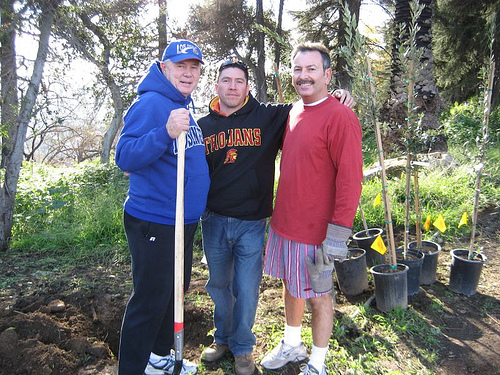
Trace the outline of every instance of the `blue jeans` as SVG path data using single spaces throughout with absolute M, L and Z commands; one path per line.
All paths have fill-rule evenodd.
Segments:
M 210 278 L 207 283 L 206 288 L 214 302 L 215 342 L 228 345 L 233 355 L 237 356 L 252 353 L 256 341 L 252 329 L 255 319 L 262 273 L 264 238 L 266 219 L 250 221 L 219 215 L 207 210 L 202 217 L 202 225 L 203 247 L 208 262 Z

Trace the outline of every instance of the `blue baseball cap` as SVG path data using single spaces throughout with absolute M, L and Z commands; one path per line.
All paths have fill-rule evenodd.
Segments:
M 173 62 L 177 62 L 190 59 L 194 59 L 200 61 L 203 65 L 202 54 L 200 49 L 197 45 L 190 41 L 181 39 L 170 42 L 163 52 L 162 61 L 169 60 Z

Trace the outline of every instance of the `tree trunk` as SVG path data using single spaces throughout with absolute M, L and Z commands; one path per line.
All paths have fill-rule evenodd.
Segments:
M 255 80 L 257 88 L 257 100 L 263 102 L 267 102 L 267 89 L 265 69 L 265 56 L 264 33 L 260 31 L 257 34 L 257 69 L 255 73 Z M 263 2 L 262 0 L 256 0 L 256 18 L 257 24 L 264 25 Z
M 110 152 L 117 134 L 121 126 L 124 109 L 123 99 L 120 94 L 120 88 L 109 68 L 112 45 L 112 43 L 101 29 L 94 24 L 87 13 L 81 12 L 79 16 L 83 23 L 99 40 L 102 45 L 101 59 L 99 60 L 87 51 L 83 50 L 81 52 L 91 61 L 97 66 L 111 94 L 114 112 L 112 121 L 104 136 L 100 156 L 101 163 L 109 163 L 110 159 Z
M 166 47 L 168 42 L 167 33 L 167 0 L 158 0 L 159 15 L 158 20 L 158 32 L 159 52 L 158 59 L 161 59 L 163 51 Z
M 280 0 L 279 5 L 279 9 L 277 25 L 276 33 L 280 38 L 282 35 L 282 23 L 284 4 L 284 0 Z M 280 64 L 281 54 L 281 45 L 280 43 L 276 43 L 275 53 L 275 57 L 274 62 L 276 63 L 278 68 L 279 68 Z
M 346 59 L 340 55 L 337 55 L 336 64 L 336 70 L 335 74 L 337 83 L 340 88 L 344 88 L 351 91 L 351 78 L 348 73 L 346 69 L 348 65 Z M 339 47 L 346 45 L 347 36 L 346 32 L 347 30 L 347 26 L 344 20 L 342 9 L 343 8 L 339 8 L 339 16 L 338 39 L 338 43 Z M 360 10 L 361 0 L 348 0 L 347 2 L 348 8 L 351 14 L 355 16 L 357 26 L 359 22 L 359 16 Z
M 423 49 L 423 55 L 421 59 L 422 68 L 417 78 L 415 87 L 416 93 L 415 105 L 419 108 L 419 112 L 423 114 L 420 124 L 423 133 L 429 135 L 423 145 L 423 151 L 447 151 L 447 144 L 444 135 L 439 133 L 441 126 L 439 115 L 442 102 L 437 89 L 434 71 L 434 58 L 432 48 L 432 34 L 433 0 L 420 0 L 420 3 L 425 5 L 421 15 L 418 21 L 420 28 L 417 38 L 417 46 Z
M 13 213 L 18 182 L 23 159 L 23 151 L 28 125 L 38 92 L 49 47 L 49 41 L 52 27 L 55 17 L 55 9 L 58 5 L 58 2 L 47 1 L 42 4 L 42 11 L 40 17 L 40 32 L 37 56 L 34 64 L 33 71 L 26 94 L 21 105 L 19 118 L 17 124 L 17 131 L 16 136 L 12 143 L 13 148 L 7 156 L 5 164 L 5 176 L 0 193 L 0 251 L 4 252 L 8 250 L 11 237 Z
M 500 5 L 496 10 L 496 18 L 495 31 L 493 45 L 493 56 L 495 63 L 495 71 L 494 84 L 492 94 L 492 106 L 500 105 Z
M 99 69 L 110 91 L 113 104 L 114 114 L 110 126 L 107 130 L 104 135 L 100 157 L 101 163 L 109 163 L 110 159 L 110 152 L 117 134 L 121 127 L 124 109 L 124 105 L 122 97 L 121 98 L 120 88 L 109 69 L 111 49 L 111 44 L 104 38 L 100 38 L 103 45 L 103 50 L 102 54 L 103 60 L 101 64 L 98 64 Z M 95 32 L 98 37 L 100 33 Z
M 12 143 L 15 138 L 17 129 L 18 100 L 17 87 L 17 73 L 15 47 L 16 29 L 16 25 L 14 21 L 14 0 L 2 1 L 0 6 L 1 18 L 1 30 L 0 35 L 1 51 L 0 55 L 1 67 L 1 96 L 3 100 L 1 102 L 1 120 L 2 128 L 7 130 L 7 135 L 2 137 L 2 147 L 0 167 L 5 167 L 5 163 L 8 155 L 12 150 Z
M 441 124 L 439 120 L 439 113 L 441 106 L 441 100 L 436 85 L 434 73 L 434 62 L 432 48 L 432 12 L 433 0 L 418 0 L 425 6 L 417 22 L 420 28 L 416 37 L 416 46 L 424 51 L 420 61 L 421 67 L 416 80 L 414 101 L 418 112 L 423 115 L 420 125 L 426 140 L 422 142 L 421 147 L 423 152 L 448 150 L 445 138 L 439 131 Z M 399 40 L 399 36 L 395 34 L 392 50 L 392 71 L 389 101 L 384 106 L 381 112 L 381 120 L 390 124 L 390 130 L 384 140 L 384 147 L 389 152 L 404 148 L 401 130 L 407 116 L 407 77 L 404 77 L 401 68 L 401 64 L 407 64 L 407 61 L 399 61 L 398 50 L 403 40 Z M 411 21 L 410 0 L 396 0 L 395 25 L 402 24 L 408 30 Z M 408 38 L 408 32 L 404 32 L 403 38 Z
M 281 57 L 281 44 L 278 42 L 276 42 L 275 45 L 274 61 L 276 69 L 276 76 L 273 82 L 273 88 L 275 92 L 279 92 L 278 83 L 279 79 L 279 69 Z M 282 34 L 282 24 L 284 4 L 284 0 L 280 0 L 279 3 L 278 19 L 277 22 L 276 31 L 277 35 L 281 38 Z M 278 96 L 279 100 L 282 100 L 282 95 Z
M 100 159 L 101 163 L 109 163 L 110 159 L 110 152 L 117 134 L 121 127 L 123 122 L 124 104 L 120 93 L 120 89 L 106 66 L 103 66 L 104 71 L 103 74 L 106 78 L 107 85 L 111 92 L 114 111 L 113 118 L 110 125 L 105 134 L 103 139 Z

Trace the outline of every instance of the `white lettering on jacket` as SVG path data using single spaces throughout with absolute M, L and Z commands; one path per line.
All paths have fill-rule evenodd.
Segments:
M 198 146 L 204 146 L 203 134 L 202 133 L 201 129 L 198 125 L 198 124 L 193 125 L 195 126 L 190 126 L 190 127 L 186 134 L 186 150 L 193 147 Z M 178 152 L 177 139 L 175 139 L 173 145 L 173 152 L 176 156 Z

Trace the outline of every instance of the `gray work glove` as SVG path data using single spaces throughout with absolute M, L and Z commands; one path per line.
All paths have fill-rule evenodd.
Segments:
M 329 223 L 328 225 L 326 237 L 322 244 L 323 252 L 328 256 L 331 261 L 336 260 L 343 260 L 347 258 L 348 252 L 346 242 L 353 231 L 349 228 Z
M 312 289 L 317 293 L 324 293 L 330 291 L 333 286 L 333 278 L 334 260 L 342 260 L 346 259 L 348 252 L 346 242 L 352 232 L 350 228 L 344 227 L 329 223 L 328 225 L 326 237 L 322 244 L 315 251 L 315 259 L 306 258 L 306 262 L 310 277 Z
M 326 254 L 324 252 L 321 246 L 318 246 L 315 251 L 315 259 L 312 259 L 309 257 L 306 258 L 306 262 L 308 270 L 310 277 L 311 285 L 314 292 L 319 293 L 323 293 L 327 292 L 331 290 L 333 286 L 333 277 L 332 277 L 334 266 L 334 261 Z

